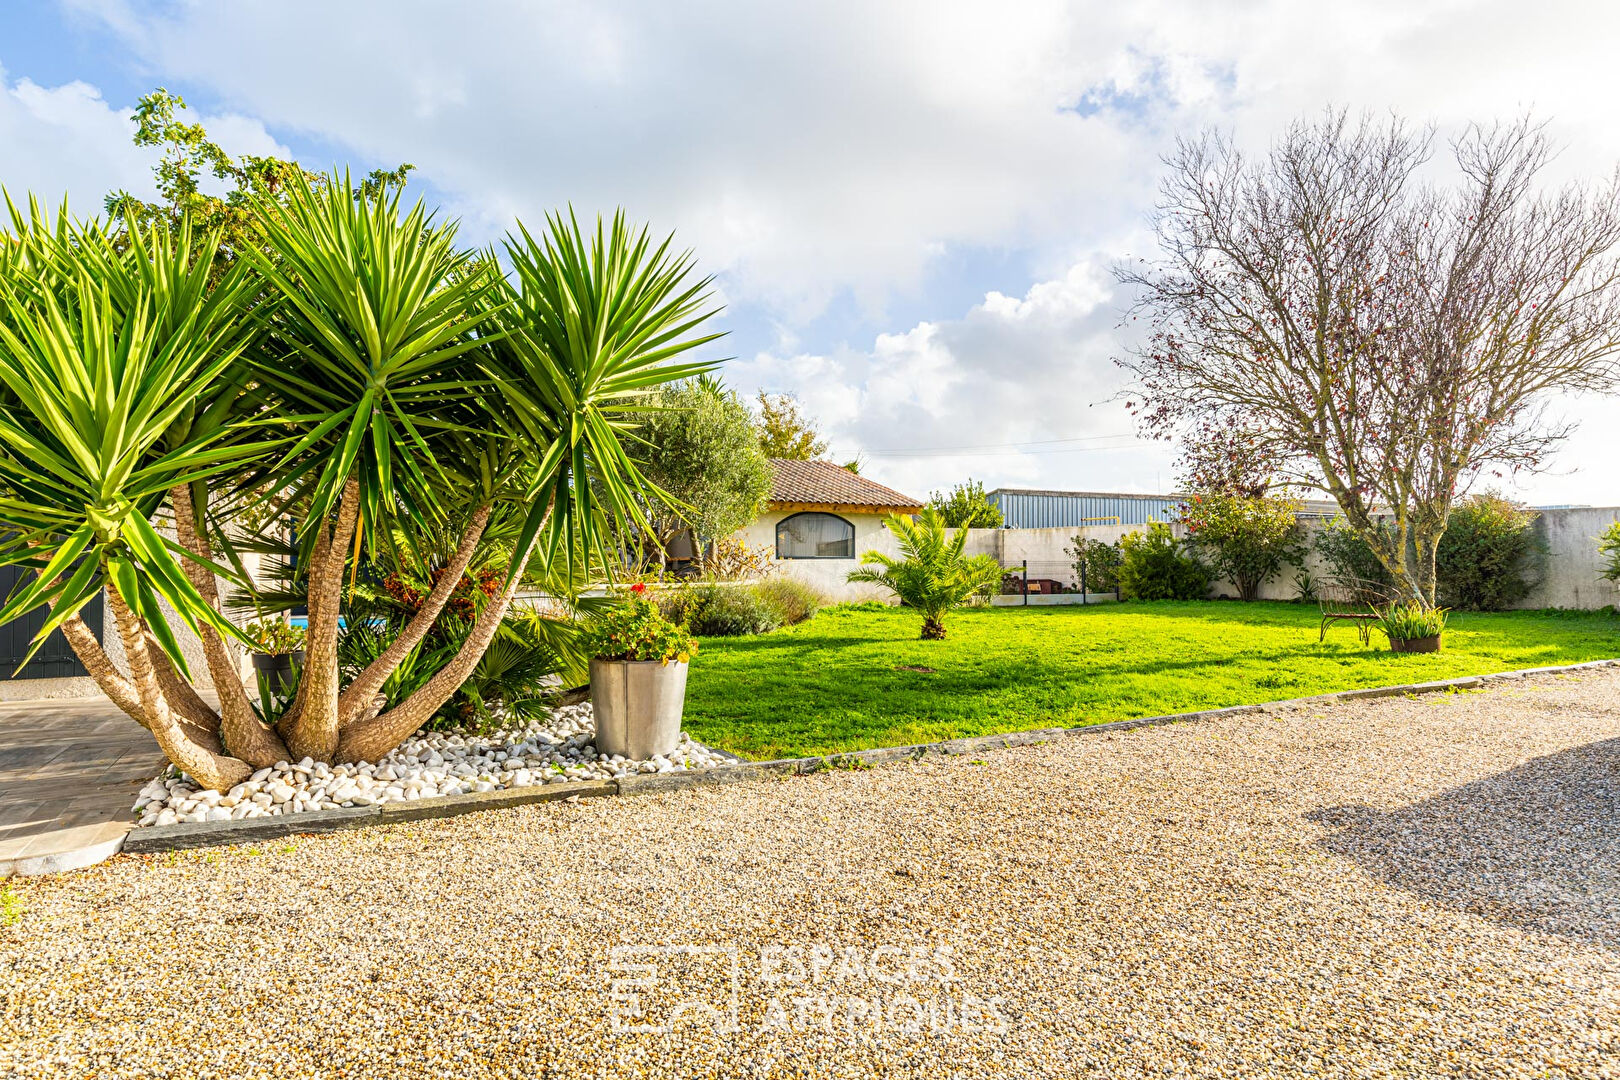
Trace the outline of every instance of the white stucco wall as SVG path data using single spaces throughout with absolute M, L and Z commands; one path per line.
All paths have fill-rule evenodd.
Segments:
M 775 531 L 777 523 L 798 511 L 769 511 L 751 525 L 736 535 L 751 550 L 765 550 L 769 555 L 774 574 L 806 582 L 833 602 L 876 600 L 893 603 L 893 595 L 886 590 L 867 584 L 851 584 L 846 581 L 847 574 L 859 566 L 859 556 L 869 550 L 880 550 L 890 554 L 898 554 L 898 546 L 884 524 L 885 516 L 874 514 L 839 513 L 855 527 L 855 559 L 775 559 Z
M 1517 606 L 1523 608 L 1557 608 L 1594 609 L 1620 603 L 1620 587 L 1600 577 L 1604 562 L 1597 550 L 1599 535 L 1620 517 L 1620 507 L 1595 507 L 1543 511 L 1536 524 L 1547 544 L 1548 556 L 1545 577 L 1539 588 Z
M 1620 507 L 1542 510 L 1537 526 L 1542 532 L 1549 550 L 1545 580 L 1518 608 L 1594 609 L 1620 603 L 1620 587 L 1599 577 L 1603 565 L 1597 551 L 1598 535 L 1620 517 Z M 1109 544 L 1146 526 L 1095 525 L 1078 528 L 1011 529 L 970 529 L 967 553 L 990 555 L 1010 571 L 1017 572 L 1027 559 L 1030 579 L 1049 578 L 1077 587 L 1071 558 L 1065 550 L 1077 534 Z M 776 572 L 808 582 L 833 601 L 878 599 L 891 602 L 893 597 L 872 586 L 846 584 L 844 577 L 858 560 L 773 560 Z M 856 526 L 856 554 L 875 548 L 895 555 L 897 547 L 879 515 L 842 515 Z M 751 549 L 765 548 L 774 555 L 774 527 L 789 511 L 769 513 L 740 535 Z M 1260 599 L 1293 600 L 1297 592 L 1295 581 L 1299 568 L 1290 566 L 1260 588 Z M 1319 580 L 1330 572 L 1313 549 L 1305 558 L 1303 567 Z M 1236 597 L 1237 589 L 1229 582 L 1215 581 L 1209 595 Z M 1324 522 L 1309 517 L 1304 524 L 1313 536 Z M 1178 539 L 1185 534 L 1181 525 L 1170 526 Z

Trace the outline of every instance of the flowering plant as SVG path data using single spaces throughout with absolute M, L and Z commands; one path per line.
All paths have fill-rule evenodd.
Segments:
M 254 641 L 258 652 L 270 655 L 283 655 L 302 649 L 305 644 L 305 627 L 292 625 L 281 619 L 272 618 L 249 623 L 244 629 L 245 635 Z
M 477 594 L 481 594 L 484 600 L 491 599 L 499 589 L 503 575 L 499 570 L 486 567 L 476 572 L 476 576 L 463 572 L 443 609 L 456 617 L 469 620 L 476 616 L 478 608 Z M 432 581 L 426 584 L 409 580 L 398 574 L 389 574 L 382 583 L 383 590 L 392 600 L 413 615 L 420 610 L 429 592 L 438 585 L 448 570 L 442 567 L 432 571 Z
M 584 645 L 591 655 L 606 660 L 677 662 L 686 663 L 698 648 L 698 643 L 684 627 L 666 618 L 648 594 L 644 583 L 632 585 L 627 602 L 614 608 L 588 626 L 584 634 Z

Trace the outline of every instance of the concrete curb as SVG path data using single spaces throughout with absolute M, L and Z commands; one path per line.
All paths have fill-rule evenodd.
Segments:
M 131 821 L 93 824 L 52 831 L 0 846 L 0 879 L 10 876 L 33 876 L 63 872 L 90 866 L 112 857 L 123 847 L 126 835 L 135 827 Z
M 222 822 L 189 823 L 134 829 L 122 840 L 123 851 L 135 854 L 258 842 L 290 835 L 334 832 L 388 823 L 451 817 L 485 810 L 588 797 L 651 795 L 842 769 L 857 770 L 935 755 L 960 756 L 1019 746 L 1037 745 L 1069 737 L 1122 732 L 1142 728 L 1320 706 L 1367 699 L 1476 689 L 1492 682 L 1620 666 L 1619 658 L 1568 665 L 1525 669 L 1430 682 L 1350 690 L 1309 697 L 1116 721 L 1069 728 L 1048 728 L 822 756 L 747 762 L 698 771 L 630 776 L 617 780 L 562 783 L 352 808 Z

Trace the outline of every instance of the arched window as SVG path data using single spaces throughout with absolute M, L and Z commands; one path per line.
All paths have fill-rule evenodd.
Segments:
M 855 528 L 850 522 L 833 514 L 814 512 L 803 512 L 794 514 L 781 520 L 776 526 L 776 558 L 781 559 L 853 559 L 855 555 Z

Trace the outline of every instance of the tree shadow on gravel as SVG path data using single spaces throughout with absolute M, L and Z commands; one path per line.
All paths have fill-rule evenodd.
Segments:
M 1331 829 L 1319 842 L 1326 851 L 1348 858 L 1390 884 L 1450 907 L 1522 929 L 1551 933 L 1620 952 L 1620 739 L 1609 739 L 1546 756 L 1398 810 L 1385 812 L 1362 806 L 1326 808 L 1307 813 L 1306 818 Z

